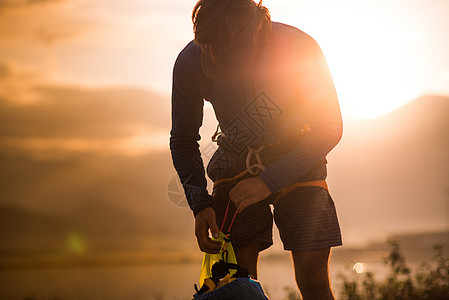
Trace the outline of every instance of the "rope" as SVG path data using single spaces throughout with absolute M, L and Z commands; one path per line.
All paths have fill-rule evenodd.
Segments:
M 223 218 L 221 228 L 220 226 L 220 231 L 222 231 L 224 227 L 228 212 L 229 209 L 230 199 L 228 201 L 226 210 Z
M 230 232 L 232 226 L 236 216 L 237 212 L 237 209 L 236 212 L 235 212 L 230 224 L 229 229 L 228 227 L 228 232 Z
M 212 142 L 218 142 L 218 141 L 221 137 L 222 133 L 223 134 L 220 129 L 220 125 L 218 124 L 215 132 L 211 138 Z
M 221 231 L 223 230 L 227 217 L 229 209 L 230 203 L 230 197 L 227 204 L 227 207 L 223 218 L 222 223 L 220 230 Z M 227 231 L 229 233 L 230 231 L 236 216 L 237 212 L 237 209 L 234 214 L 230 224 Z
M 246 167 L 248 172 L 252 175 L 256 175 L 261 171 L 265 170 L 265 166 L 263 164 L 260 156 L 260 152 L 262 151 L 265 146 L 263 145 L 257 148 L 252 148 L 248 146 L 248 153 L 246 159 Z M 256 158 L 257 163 L 256 164 L 250 165 L 253 154 Z M 259 170 L 258 171 L 254 171 L 253 168 L 258 168 Z

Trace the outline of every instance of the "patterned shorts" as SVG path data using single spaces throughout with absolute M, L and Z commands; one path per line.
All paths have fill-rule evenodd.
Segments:
M 285 250 L 296 251 L 314 250 L 342 245 L 341 233 L 334 203 L 328 191 L 321 187 L 307 186 L 296 188 L 279 198 L 275 205 L 271 204 L 276 194 L 271 195 L 265 199 L 248 207 L 242 212 L 236 215 L 230 231 L 230 236 L 235 249 L 241 249 L 254 242 L 259 242 L 261 251 L 273 245 L 272 233 L 273 219 L 279 231 Z M 229 199 L 229 193 L 236 184 L 235 182 L 222 182 L 214 187 L 212 194 L 214 201 L 217 226 L 221 227 Z M 327 174 L 326 163 L 325 159 L 294 182 L 301 182 L 326 179 Z M 230 201 L 229 210 L 223 228 L 228 229 L 235 211 L 235 205 Z M 242 179 L 252 176 L 246 175 Z M 271 206 L 275 206 L 272 211 Z

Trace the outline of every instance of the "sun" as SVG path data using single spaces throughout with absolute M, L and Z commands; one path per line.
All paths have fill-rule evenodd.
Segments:
M 342 108 L 343 113 L 358 118 L 374 118 L 386 114 L 410 101 L 419 95 L 419 87 L 410 69 L 414 56 L 406 37 L 402 37 L 398 25 L 394 22 L 379 22 L 380 11 L 373 11 L 363 14 L 363 20 L 355 20 L 359 26 L 354 26 L 354 13 L 346 12 L 348 18 L 340 15 L 338 24 L 340 33 L 325 37 L 325 32 L 321 38 L 323 42 L 322 47 L 332 73 Z
M 351 35 L 332 36 L 333 43 L 326 43 L 323 47 L 335 84 L 343 112 L 351 116 L 361 118 L 374 118 L 386 114 L 408 102 L 419 95 L 419 88 L 414 82 L 413 75 L 409 70 L 409 65 L 413 60 L 404 43 L 400 41 L 392 29 L 379 26 L 371 25 L 352 29 Z
M 329 66 L 337 91 L 343 115 L 352 118 L 375 118 L 386 114 L 407 103 L 420 95 L 421 91 L 419 81 L 416 72 L 415 58 L 419 57 L 412 31 L 404 35 L 402 20 L 387 14 L 390 12 L 363 4 L 339 5 L 320 7 L 312 17 L 304 16 L 300 24 L 294 24 L 298 18 L 297 14 L 293 20 L 291 13 L 286 13 L 285 19 L 292 20 L 293 25 L 311 35 L 319 44 L 323 51 Z

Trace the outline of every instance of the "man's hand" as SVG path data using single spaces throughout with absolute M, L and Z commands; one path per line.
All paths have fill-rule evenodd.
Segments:
M 195 220 L 195 234 L 197 238 L 198 244 L 201 251 L 214 254 L 219 253 L 222 244 L 216 241 L 212 241 L 209 235 L 209 228 L 211 233 L 215 238 L 219 238 L 219 230 L 216 224 L 216 218 L 215 211 L 212 207 L 207 207 L 197 213 Z
M 242 180 L 231 190 L 229 194 L 230 198 L 235 204 L 237 208 L 237 213 L 242 212 L 245 208 L 266 198 L 272 193 L 266 184 L 260 176 L 254 177 Z

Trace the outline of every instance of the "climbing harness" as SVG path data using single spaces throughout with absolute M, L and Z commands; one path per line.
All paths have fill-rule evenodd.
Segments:
M 246 171 L 251 175 L 257 175 L 266 168 L 263 164 L 261 159 L 260 154 L 265 148 L 270 147 L 277 145 L 281 143 L 281 141 L 276 142 L 265 145 L 262 145 L 258 147 L 253 147 L 247 146 L 248 151 L 245 162 L 246 166 Z M 211 138 L 212 142 L 217 142 L 222 138 L 226 138 L 225 134 L 221 131 L 219 123 L 215 132 Z M 310 125 L 306 123 L 300 130 L 299 136 L 302 136 L 311 131 Z M 251 161 L 254 156 L 256 160 L 256 163 L 251 165 Z
M 216 180 L 213 185 L 214 188 L 220 184 L 226 182 L 232 182 L 234 183 L 240 180 L 246 175 L 250 175 L 255 176 L 267 168 L 263 164 L 260 154 L 264 149 L 281 144 L 281 140 L 273 143 L 252 148 L 248 146 L 248 151 L 245 162 L 247 168 L 236 175 L 232 177 L 227 177 Z M 313 180 L 315 181 L 297 182 L 293 183 L 280 189 L 276 194 L 272 203 L 275 204 L 283 196 L 291 191 L 296 188 L 310 186 L 316 187 L 320 187 L 328 191 L 329 191 L 328 185 L 325 180 Z M 225 137 L 223 133 L 219 131 L 219 126 L 218 124 L 217 129 L 212 138 L 213 141 L 218 141 L 220 138 Z M 305 124 L 301 129 L 299 134 L 302 136 L 310 132 L 311 130 L 309 124 Z M 257 163 L 252 164 L 250 163 L 254 156 Z M 226 210 L 225 217 L 226 218 L 228 211 L 229 205 L 228 201 L 228 206 Z

